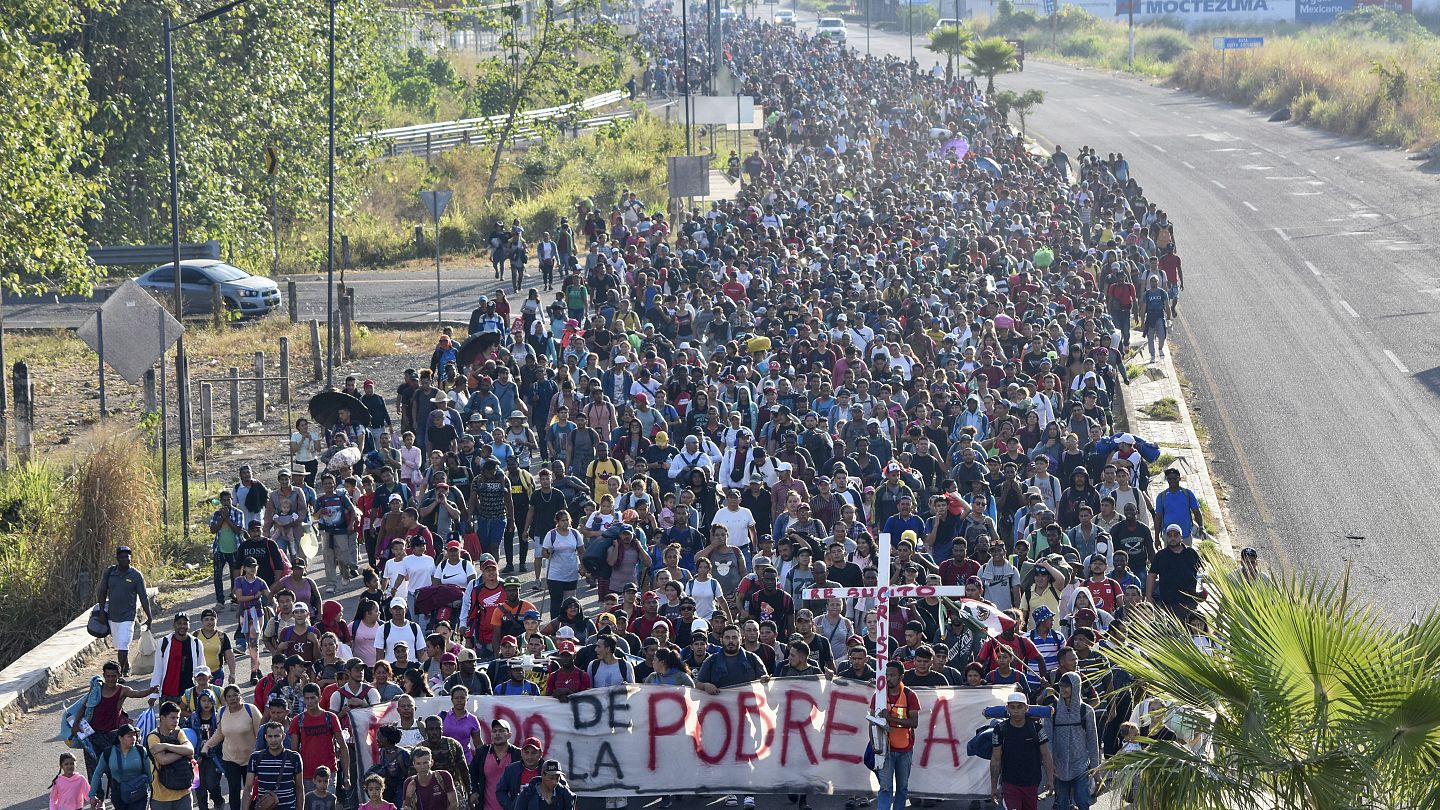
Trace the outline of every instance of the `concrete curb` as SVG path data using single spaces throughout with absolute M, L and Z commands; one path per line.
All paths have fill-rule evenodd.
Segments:
M 1121 397 L 1130 432 L 1160 445 L 1162 455 L 1167 453 L 1175 457 L 1168 466 L 1179 468 L 1183 476 L 1182 485 L 1190 488 L 1207 508 L 1207 528 L 1210 539 L 1229 555 L 1235 556 L 1230 529 L 1204 453 L 1204 447 L 1195 429 L 1194 423 L 1173 359 L 1173 344 L 1167 344 L 1171 350 L 1153 363 L 1145 363 L 1144 338 L 1132 332 L 1132 346 L 1141 349 L 1137 359 L 1147 370 L 1121 389 Z M 1172 399 L 1179 414 L 1179 420 L 1154 419 L 1139 409 L 1165 399 Z M 1153 475 L 1149 490 L 1152 496 L 1166 487 L 1161 475 Z
M 86 629 L 90 612 L 89 608 L 59 631 L 31 650 L 0 672 L 0 728 L 6 727 L 17 719 L 43 697 L 51 687 L 65 676 L 80 671 L 94 655 L 112 648 L 109 637 L 97 639 L 90 635 Z M 152 603 L 159 592 L 155 587 L 147 590 Z

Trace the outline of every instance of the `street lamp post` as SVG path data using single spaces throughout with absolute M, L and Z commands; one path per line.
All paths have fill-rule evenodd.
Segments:
M 336 336 L 334 324 L 334 298 L 335 186 L 335 72 L 336 0 L 328 0 L 328 120 L 327 203 L 327 333 L 326 379 L 327 388 L 334 388 L 334 363 Z M 438 235 L 437 231 L 437 254 L 438 250 Z
M 192 25 L 200 24 L 225 14 L 243 4 L 247 0 L 233 0 L 202 14 L 189 21 L 173 24 L 168 13 L 163 22 L 163 40 L 168 138 L 172 264 L 174 272 L 174 308 L 177 321 L 183 318 L 183 298 L 178 201 L 178 154 L 176 128 L 173 51 L 173 34 Z M 176 343 L 176 378 L 181 486 L 182 527 L 183 537 L 188 540 L 190 527 L 188 426 L 189 422 L 188 397 L 188 370 L 183 329 Z
M 691 90 L 689 78 L 690 72 L 689 47 L 688 8 L 690 0 L 681 0 L 682 24 L 682 78 L 685 128 L 686 156 L 693 154 L 691 138 Z

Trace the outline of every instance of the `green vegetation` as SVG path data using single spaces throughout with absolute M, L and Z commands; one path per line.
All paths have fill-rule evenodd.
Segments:
M 930 31 L 928 36 L 929 41 L 926 47 L 930 51 L 946 55 L 946 76 L 953 75 L 955 62 L 969 53 L 975 40 L 974 32 L 968 27 L 961 24 Z
M 1139 751 L 1119 753 L 1102 767 L 1126 781 L 1137 778 L 1142 806 L 1217 810 L 1260 805 L 1311 810 L 1337 810 L 1362 807 L 1392 810 L 1440 806 L 1440 670 L 1440 616 L 1432 609 L 1407 624 L 1396 624 L 1355 596 L 1348 583 L 1291 575 L 1269 582 L 1243 583 L 1227 575 L 1236 565 L 1209 542 L 1200 546 L 1208 569 L 1206 615 L 1210 645 L 1202 650 L 1172 614 L 1157 610 L 1127 624 L 1128 643 L 1108 646 L 1106 656 L 1133 675 L 1146 696 L 1163 701 L 1151 718 L 1179 739 L 1147 742 Z
M 1004 118 L 1008 120 L 1012 112 L 1019 120 L 1022 134 L 1025 134 L 1027 116 L 1034 111 L 1035 107 L 1044 102 L 1046 94 L 1044 90 L 1032 88 L 1020 93 L 1009 90 L 998 91 L 994 96 L 994 102 Z
M 136 565 L 151 570 L 158 559 L 160 517 L 157 483 L 145 447 L 131 435 L 117 434 L 75 454 L 73 463 L 51 459 L 17 467 L 0 474 L 0 612 L 7 618 L 0 626 L 0 667 L 4 666 L 64 625 L 90 605 L 100 573 L 113 561 L 114 549 L 123 543 L 134 549 Z
M 502 166 L 494 194 L 486 196 L 485 190 L 494 155 L 493 148 L 462 148 L 440 153 L 428 167 L 422 158 L 400 157 L 374 163 L 364 181 L 368 190 L 348 225 L 354 261 L 363 266 L 391 264 L 416 257 L 412 227 L 430 223 L 416 193 L 423 188 L 441 187 L 453 190 L 456 195 L 441 221 L 441 242 L 446 253 L 481 250 L 496 220 L 518 217 L 532 235 L 554 230 L 561 216 L 574 217 L 577 202 L 584 199 L 611 200 L 626 188 L 636 192 L 654 211 L 665 208 L 665 157 L 683 152 L 683 130 L 644 113 L 637 119 L 610 124 L 598 131 L 571 138 L 554 133 L 541 142 L 512 152 Z
M 1064 6 L 1052 21 L 1029 12 L 1017 12 L 1008 0 L 1000 0 L 995 17 L 981 29 L 982 35 L 1025 39 L 1029 53 L 1170 80 L 1175 85 L 1240 104 L 1267 110 L 1289 107 L 1294 120 L 1333 132 L 1411 148 L 1427 148 L 1440 141 L 1440 38 L 1412 17 L 1372 5 L 1342 13 L 1333 23 L 1303 27 L 1292 24 L 1186 32 L 1157 23 L 1137 24 L 1134 63 L 1128 60 L 1128 26 L 1123 19 L 1101 20 L 1075 6 Z M 1227 56 L 1222 78 L 1221 53 L 1212 49 L 1209 39 L 1218 33 L 1266 34 L 1265 48 Z
M 984 77 L 987 82 L 986 94 L 994 94 L 995 90 L 994 83 L 995 77 L 1000 74 L 1016 71 L 1019 67 L 1014 46 L 999 37 L 992 37 L 974 42 L 966 53 L 972 75 Z
M 1180 415 L 1177 400 L 1172 397 L 1164 397 L 1137 409 L 1152 419 L 1167 421 L 1179 421 Z

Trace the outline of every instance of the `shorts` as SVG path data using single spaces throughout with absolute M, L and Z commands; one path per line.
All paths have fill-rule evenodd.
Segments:
M 134 635 L 134 620 L 121 622 L 109 621 L 109 627 L 115 650 L 127 652 Z
M 1180 296 L 1180 287 L 1178 283 L 1167 284 L 1167 291 L 1172 302 L 1177 301 Z

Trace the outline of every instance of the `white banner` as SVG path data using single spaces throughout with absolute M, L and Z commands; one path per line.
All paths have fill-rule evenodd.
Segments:
M 777 680 L 723 691 L 715 696 L 686 688 L 630 685 L 591 690 L 571 697 L 567 704 L 551 698 L 482 696 L 470 698 L 469 710 L 476 715 L 487 738 L 492 720 L 506 718 L 515 731 L 512 745 L 532 736 L 541 739 L 548 757 L 560 760 L 572 789 L 590 795 L 758 793 L 856 793 L 877 790 L 875 774 L 861 764 L 869 741 L 866 714 L 874 693 L 871 686 L 852 681 Z M 947 797 L 989 794 L 988 761 L 966 756 L 965 746 L 976 730 L 987 722 L 981 715 L 986 706 L 1002 706 L 1008 686 L 973 689 L 916 689 L 921 706 L 908 789 L 912 795 Z M 400 722 L 394 704 L 350 712 L 364 768 L 375 760 L 375 727 Z M 417 720 L 450 708 L 448 696 L 417 700 Z

